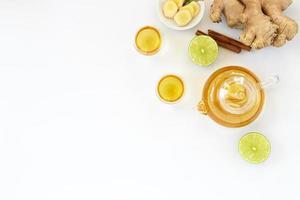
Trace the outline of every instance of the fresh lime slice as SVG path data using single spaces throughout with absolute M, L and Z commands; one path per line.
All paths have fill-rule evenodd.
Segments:
M 207 66 L 211 64 L 217 59 L 218 55 L 218 46 L 215 40 L 212 38 L 208 36 L 200 35 L 202 36 L 197 36 L 190 42 L 189 49 L 189 53 L 192 60 L 195 64 L 203 66 Z
M 241 155 L 245 160 L 250 162 L 256 164 L 260 163 L 266 160 L 269 156 L 271 150 L 271 146 L 267 138 L 263 135 L 259 133 L 255 132 L 251 132 L 242 137 L 239 143 L 239 151 Z

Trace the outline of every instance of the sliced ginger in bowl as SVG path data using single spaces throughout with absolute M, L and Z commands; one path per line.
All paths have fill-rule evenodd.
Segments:
M 165 17 L 170 19 L 174 19 L 174 20 L 178 26 L 185 26 L 191 22 L 193 18 L 194 18 L 198 15 L 200 11 L 200 6 L 198 2 L 192 1 L 186 5 L 183 4 L 187 1 L 185 0 L 167 0 L 163 5 L 163 12 Z
M 192 7 L 194 11 L 194 13 L 193 17 L 196 17 L 200 12 L 200 6 L 197 2 L 193 1 L 186 6 L 188 6 Z
M 178 8 L 181 8 L 183 5 L 185 1 L 186 0 L 172 0 L 177 4 Z
M 185 10 L 189 11 L 193 18 L 195 15 L 195 11 L 193 7 L 192 6 L 191 7 L 189 3 L 188 5 L 186 5 L 182 7 L 181 7 L 179 11 Z
M 168 0 L 164 3 L 163 8 L 163 12 L 165 17 L 169 18 L 173 18 L 177 12 L 178 11 L 178 7 L 176 3 L 172 0 Z
M 192 19 L 192 14 L 187 10 L 179 10 L 181 11 L 177 12 L 174 18 L 174 19 L 178 26 L 184 26 L 188 24 Z

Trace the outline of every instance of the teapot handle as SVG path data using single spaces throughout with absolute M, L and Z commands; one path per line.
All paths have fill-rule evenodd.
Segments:
M 279 83 L 280 81 L 279 75 L 276 74 L 276 75 L 271 76 L 267 79 L 266 80 L 261 82 L 260 85 L 261 88 L 264 89 L 269 88 Z

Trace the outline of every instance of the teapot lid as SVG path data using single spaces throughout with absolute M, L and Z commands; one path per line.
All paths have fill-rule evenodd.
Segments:
M 204 88 L 203 93 L 203 103 L 206 107 L 207 113 L 211 118 L 220 124 L 225 126 L 232 127 L 240 127 L 250 123 L 251 122 L 256 119 L 260 112 L 261 112 L 264 101 L 264 92 L 260 85 L 260 81 L 256 75 L 247 69 L 241 67 L 235 66 L 231 66 L 222 68 L 214 72 L 207 81 Z

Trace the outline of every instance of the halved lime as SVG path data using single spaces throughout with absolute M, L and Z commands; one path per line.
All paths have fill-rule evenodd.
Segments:
M 241 155 L 245 160 L 250 162 L 256 164 L 260 163 L 266 160 L 269 156 L 271 150 L 271 146 L 267 138 L 263 135 L 259 133 L 255 132 L 251 132 L 242 137 L 239 143 L 239 151 Z
M 207 66 L 211 64 L 217 59 L 218 55 L 218 46 L 215 40 L 209 36 L 201 35 L 202 36 L 197 36 L 191 40 L 189 47 L 189 53 L 192 60 L 195 64 L 203 66 Z

